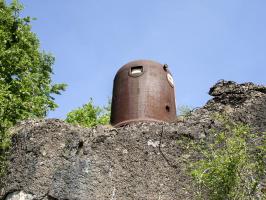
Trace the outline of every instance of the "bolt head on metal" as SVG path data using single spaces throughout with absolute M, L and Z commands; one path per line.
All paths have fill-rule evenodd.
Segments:
M 163 67 L 166 72 L 168 68 L 168 65 L 166 64 L 164 64 Z

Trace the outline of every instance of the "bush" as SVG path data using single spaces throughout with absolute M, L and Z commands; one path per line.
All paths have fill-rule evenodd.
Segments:
M 196 144 L 196 148 L 201 152 L 202 160 L 197 161 L 192 164 L 192 169 L 191 174 L 196 182 L 197 190 L 199 197 L 203 199 L 219 200 L 236 199 L 261 199 L 266 196 L 262 192 L 262 184 L 266 177 L 266 133 L 252 133 L 251 129 L 247 125 L 241 124 L 236 124 L 224 118 L 223 121 L 224 122 L 225 130 L 219 133 L 214 132 L 214 135 L 211 141 Z
M 86 104 L 85 104 L 80 108 L 74 110 L 68 113 L 65 121 L 71 124 L 78 125 L 85 127 L 93 127 L 100 124 L 105 125 L 105 124 L 109 124 L 110 118 L 110 100 L 108 106 L 102 108 L 97 106 L 93 105 L 93 101 L 91 98 L 90 101 Z

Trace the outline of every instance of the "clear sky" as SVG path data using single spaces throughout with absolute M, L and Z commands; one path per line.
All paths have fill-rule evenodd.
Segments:
M 175 80 L 177 105 L 188 105 L 194 107 L 203 106 L 209 98 L 208 93 L 209 88 L 220 79 L 231 80 L 238 82 L 254 82 L 258 84 L 266 84 L 266 0 L 260 0 L 115 0 L 20 0 L 26 6 L 23 15 L 35 16 L 38 20 L 33 23 L 33 31 L 37 33 L 40 40 L 42 49 L 53 54 L 56 58 L 53 80 L 58 83 L 64 82 L 69 85 L 65 93 L 55 98 L 60 107 L 55 112 L 50 112 L 48 117 L 65 118 L 67 112 L 84 104 L 92 97 L 96 105 L 104 105 L 112 94 L 112 83 L 116 72 L 123 64 L 136 59 L 149 59 L 168 64 Z

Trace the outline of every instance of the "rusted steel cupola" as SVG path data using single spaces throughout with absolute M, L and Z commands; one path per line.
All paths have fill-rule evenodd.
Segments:
M 111 124 L 116 127 L 121 126 L 135 122 L 146 121 L 157 121 L 170 122 L 176 120 L 176 110 L 175 101 L 174 82 L 172 76 L 167 66 L 153 61 L 143 60 L 137 60 L 129 63 L 123 66 L 117 73 L 114 79 L 111 113 Z

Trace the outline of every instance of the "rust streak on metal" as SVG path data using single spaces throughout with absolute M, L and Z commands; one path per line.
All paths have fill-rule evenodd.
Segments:
M 122 126 L 126 124 L 142 121 L 153 121 L 170 122 L 175 120 L 176 116 L 175 94 L 172 76 L 167 65 L 163 65 L 154 61 L 142 60 L 131 62 L 123 66 L 117 73 L 114 80 L 111 114 L 111 124 L 115 126 Z

